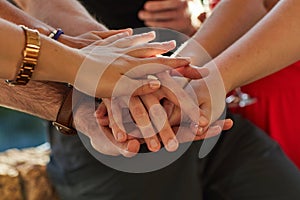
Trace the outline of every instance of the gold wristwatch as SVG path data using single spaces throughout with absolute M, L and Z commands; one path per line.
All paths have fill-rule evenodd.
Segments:
M 34 71 L 34 69 L 37 64 L 40 48 L 40 36 L 38 31 L 36 30 L 30 29 L 22 25 L 19 26 L 23 29 L 23 30 L 25 34 L 25 47 L 23 51 L 23 58 L 22 63 L 17 73 L 16 79 L 12 80 L 6 80 L 7 83 L 12 86 L 17 85 L 26 85 L 29 81 Z

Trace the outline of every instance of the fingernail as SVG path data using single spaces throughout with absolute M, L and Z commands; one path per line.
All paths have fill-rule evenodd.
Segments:
M 167 144 L 168 150 L 174 151 L 178 148 L 178 144 L 177 140 L 173 138 L 174 139 L 170 139 Z
M 197 134 L 198 133 L 201 135 L 203 131 L 203 127 L 199 127 L 198 130 Z
M 98 114 L 96 110 L 93 115 L 95 115 L 93 116 L 97 118 Z
M 197 134 L 197 132 L 199 129 L 199 124 L 197 124 L 194 122 L 192 122 L 190 126 L 190 127 L 192 131 L 192 133 Z
M 161 85 L 160 81 L 158 80 L 151 80 L 149 83 L 150 88 L 153 89 L 159 89 Z
M 147 35 L 151 35 L 155 36 L 155 34 L 156 36 L 155 31 L 151 31 L 144 34 Z
M 199 128 L 199 124 L 197 124 L 194 122 L 192 122 L 192 126 L 195 128 Z
M 150 146 L 154 149 L 155 149 L 159 146 L 156 140 L 155 139 L 151 139 L 150 142 Z
M 117 139 L 118 141 L 122 141 L 124 137 L 124 134 L 122 132 L 118 132 L 117 135 Z
M 176 46 L 176 41 L 175 40 L 171 40 L 171 41 L 162 42 L 162 44 L 171 44 Z

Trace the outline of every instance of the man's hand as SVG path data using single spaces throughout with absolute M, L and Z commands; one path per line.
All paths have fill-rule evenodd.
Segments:
M 158 0 L 154 1 L 150 0 L 144 4 L 144 9 L 139 12 L 138 15 L 139 18 L 144 21 L 145 25 L 153 27 L 158 27 L 167 28 L 181 32 L 187 35 L 192 36 L 197 30 L 200 26 L 201 22 L 198 18 L 199 15 L 203 9 L 201 4 L 199 0 Z
M 140 99 L 136 98 L 127 98 L 127 101 L 122 97 L 111 99 L 105 99 L 103 100 L 105 104 L 101 104 L 95 113 L 98 123 L 102 126 L 109 126 L 114 134 L 115 139 L 120 142 L 126 141 L 128 137 L 138 138 L 147 144 L 149 150 L 156 152 L 160 149 L 160 145 L 152 145 L 157 143 L 159 138 L 166 148 L 170 152 L 177 150 L 179 143 L 194 141 L 216 136 L 223 130 L 229 130 L 233 125 L 231 119 L 219 120 L 213 123 L 209 122 L 210 115 L 206 100 L 210 97 L 208 92 L 204 91 L 203 96 L 197 96 L 196 101 L 200 103 L 200 109 L 198 109 L 198 103 L 194 109 L 192 105 L 194 102 L 186 95 L 182 88 L 176 87 L 177 83 L 170 80 L 171 77 L 164 75 L 158 75 L 164 86 L 154 93 L 140 96 Z M 129 123 L 135 130 L 135 134 L 128 134 L 126 127 Z M 195 87 L 198 93 L 200 89 L 207 89 L 202 85 Z M 191 122 L 194 117 L 200 119 L 199 123 Z M 180 125 L 181 134 L 176 134 Z M 200 99 L 205 96 L 205 98 L 202 103 L 198 98 Z M 164 99 L 162 107 L 161 103 L 161 99 Z M 180 110 L 179 106 L 183 107 Z M 121 113 L 126 113 L 125 115 Z
M 83 133 L 90 138 L 91 143 L 94 149 L 103 154 L 113 156 L 122 155 L 126 157 L 131 157 L 135 155 L 139 151 L 140 145 L 139 141 L 135 139 L 127 140 L 121 143 L 116 141 L 111 131 L 108 127 L 99 126 L 94 115 L 95 110 L 94 107 L 94 102 L 89 100 L 79 103 L 78 108 L 74 111 L 73 115 L 74 121 L 73 123 L 75 128 L 79 131 Z

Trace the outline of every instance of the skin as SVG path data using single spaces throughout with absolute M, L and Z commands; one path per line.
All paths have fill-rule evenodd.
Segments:
M 139 19 L 143 20 L 146 25 L 152 27 L 158 27 L 167 28 L 181 32 L 189 36 L 191 36 L 197 31 L 201 24 L 200 19 L 199 21 L 198 17 L 202 9 L 203 10 L 202 6 L 198 0 L 161 0 L 157 1 L 148 1 L 145 3 L 143 8 L 138 14 Z
M 1 90 L 6 90 L 9 94 L 3 92 L 1 95 L 11 97 L 9 98 L 2 98 L 1 105 L 23 111 L 43 118 L 51 121 L 55 121 L 58 110 L 63 100 L 66 89 L 63 85 L 57 83 L 49 85 L 47 84 L 42 84 L 43 87 L 41 87 L 40 82 L 31 81 L 30 85 L 21 88 L 15 87 L 19 92 L 16 92 L 8 87 L 1 87 Z M 92 30 L 80 35 L 73 37 L 75 41 L 79 36 L 80 40 L 77 44 L 78 49 L 82 47 L 84 42 L 86 42 L 86 46 L 90 44 L 91 38 L 96 37 L 98 41 L 107 37 L 122 32 L 129 30 L 117 31 L 107 31 L 97 32 Z M 14 19 L 16 24 L 18 18 L 23 21 L 21 23 L 33 27 L 44 27 L 45 30 L 48 30 L 49 26 L 44 26 L 44 24 L 40 22 L 36 25 L 36 21 L 32 21 L 32 17 L 23 14 L 21 15 L 14 15 L 16 14 L 20 14 L 19 11 L 14 10 L 10 14 L 6 9 L 1 9 L 1 11 L 6 11 L 6 15 L 1 12 L 1 16 L 8 16 Z M 50 100 L 45 101 L 39 98 L 34 102 L 28 100 L 28 102 L 22 101 L 24 96 L 28 96 L 36 94 L 35 86 L 39 87 L 43 88 L 39 92 L 37 96 L 49 96 L 49 89 L 55 89 L 54 93 L 60 95 L 53 95 L 50 97 L 56 104 L 56 106 L 51 106 L 52 109 L 49 108 L 47 102 Z M 113 145 L 109 148 L 102 149 L 104 154 L 115 155 L 116 153 L 126 155 L 126 149 L 138 151 L 138 148 L 131 148 L 132 141 L 128 141 L 119 146 L 125 149 L 121 149 L 117 148 Z M 74 118 L 78 121 L 86 121 L 82 118 L 88 119 L 90 118 L 90 121 L 96 120 L 93 115 L 88 115 L 89 111 L 87 109 L 86 113 L 81 110 Z M 88 131 L 84 133 L 91 138 L 95 136 L 98 130 L 85 130 L 90 124 L 81 123 L 76 128 L 81 131 Z M 52 45 L 58 48 L 66 48 L 66 47 L 46 38 L 41 35 L 44 45 Z M 23 34 L 21 29 L 14 25 L 4 22 L 7 26 L 13 30 L 17 37 Z M 132 53 L 137 56 L 140 54 L 142 58 L 147 51 L 140 51 L 140 49 L 133 49 Z M 44 72 L 37 70 L 38 71 L 33 79 L 39 79 L 44 80 L 38 76 L 43 76 Z M 110 147 L 104 141 L 100 143 L 96 145 Z M 43 64 L 39 62 L 39 69 L 43 69 Z M 6 1 L 1 1 L 0 4 L 2 6 L 6 4 Z M 163 44 L 169 47 L 173 45 L 172 43 Z M 100 41 L 101 45 L 107 44 L 105 41 Z M 174 59 L 167 59 L 176 65 L 178 64 L 172 61 Z M 188 63 L 186 59 L 183 59 L 184 65 Z M 166 59 L 158 58 L 153 58 L 161 61 Z M 3 74 L 3 78 L 11 78 L 8 76 Z M 120 39 L 119 35 L 114 39 Z M 159 51 L 162 51 L 160 45 Z M 105 132 L 101 132 L 100 134 L 105 134 Z M 76 42 L 72 44 L 76 46 Z M 72 51 L 69 55 L 73 55 Z M 150 56 L 148 52 L 146 56 Z M 145 88 L 141 90 L 145 92 Z M 113 141 L 114 145 L 117 142 Z M 92 25 L 86 24 L 90 27 Z M 77 52 L 78 50 L 71 50 Z M 53 28 L 49 29 L 53 31 Z M 122 44 L 124 44 L 123 40 Z M 44 52 L 45 56 L 46 52 Z M 153 88 L 151 88 L 152 92 Z

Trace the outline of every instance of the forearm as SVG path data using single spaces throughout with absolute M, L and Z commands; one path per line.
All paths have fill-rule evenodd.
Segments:
M 96 30 L 100 31 L 102 30 L 106 30 L 105 26 L 102 25 L 95 20 L 77 0 L 50 0 L 52 1 L 44 0 L 14 0 L 21 8 L 31 15 L 52 26 L 56 28 L 62 28 L 66 34 L 74 36 L 82 34 L 88 31 Z
M 300 6 L 300 1 L 296 0 L 287 0 L 285 1 L 281 1 L 276 7 L 271 10 L 269 14 L 250 31 L 237 42 L 218 57 L 214 61 L 218 67 L 223 77 L 226 89 L 228 91 L 238 86 L 246 84 L 279 70 L 300 59 L 300 42 L 299 38 L 300 32 L 300 14 L 299 10 Z
M 188 43 L 181 51 L 180 55 L 185 56 L 191 56 L 193 59 L 195 65 L 201 66 L 211 59 L 219 54 L 233 43 L 244 34 L 266 14 L 266 10 L 264 6 L 263 0 L 222 0 L 219 4 L 215 9 L 211 16 L 207 19 L 198 31 L 190 40 L 190 44 Z M 206 52 L 206 56 L 204 52 Z
M 55 121 L 59 110 L 61 105 L 64 98 L 65 93 L 67 92 L 68 88 L 62 84 L 54 83 L 47 83 L 30 81 L 26 86 L 21 86 L 11 87 L 6 84 L 2 81 L 0 81 L 0 105 L 6 107 L 33 115 L 50 121 Z
M 41 44 L 40 51 L 37 63 L 32 78 L 34 80 L 44 80 L 73 83 L 76 76 L 77 71 L 84 59 L 84 55 L 80 54 L 78 50 L 70 48 L 55 41 L 42 35 L 41 36 Z M 0 41 L 2 46 L 7 48 L 0 48 L 0 64 L 1 68 L 0 73 L 0 79 L 6 79 L 13 80 L 15 77 L 23 58 L 22 54 L 23 52 L 25 41 L 24 31 L 19 27 L 15 25 L 4 20 L 0 19 Z M 65 65 L 69 69 L 65 71 Z
M 0 17 L 11 22 L 19 25 L 22 24 L 27 26 L 27 27 L 39 30 L 39 32 L 43 34 L 48 35 L 53 29 L 52 27 L 42 22 L 27 14 L 23 11 L 13 5 L 6 0 L 0 0 Z

